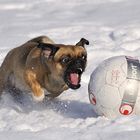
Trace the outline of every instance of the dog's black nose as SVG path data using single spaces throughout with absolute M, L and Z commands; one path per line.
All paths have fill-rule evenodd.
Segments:
M 81 66 L 85 65 L 86 62 L 82 59 L 77 59 L 75 62 L 76 67 L 77 66 Z

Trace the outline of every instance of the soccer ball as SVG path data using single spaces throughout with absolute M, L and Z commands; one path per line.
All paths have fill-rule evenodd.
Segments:
M 89 98 L 90 102 L 92 105 L 95 112 L 99 115 L 105 116 L 109 118 L 115 118 L 119 116 L 125 116 L 136 115 L 140 115 L 140 89 L 139 91 L 140 85 L 140 64 L 138 58 L 136 58 L 125 56 L 117 56 L 108 59 L 102 62 L 93 72 L 90 77 L 89 85 L 88 86 Z

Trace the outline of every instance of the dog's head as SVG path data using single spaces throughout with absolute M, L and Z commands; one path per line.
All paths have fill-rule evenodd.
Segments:
M 76 45 L 70 45 L 56 44 L 52 44 L 40 43 L 38 46 L 38 48 L 42 49 L 41 54 L 41 58 L 42 64 L 46 66 L 46 69 L 50 76 L 54 81 L 54 83 L 57 81 L 64 83 L 70 88 L 73 89 L 78 89 L 80 86 L 81 76 L 85 69 L 87 60 L 87 53 L 85 48 L 85 44 L 88 45 L 89 43 L 86 39 L 82 38 Z

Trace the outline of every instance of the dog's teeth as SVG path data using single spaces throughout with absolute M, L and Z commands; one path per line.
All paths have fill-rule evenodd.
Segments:
M 82 68 L 80 68 L 78 69 L 82 72 L 83 71 Z
M 78 79 L 79 77 L 78 73 L 77 75 L 76 75 Z

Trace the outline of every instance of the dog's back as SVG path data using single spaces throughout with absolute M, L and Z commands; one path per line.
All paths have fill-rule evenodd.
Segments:
M 52 41 L 49 37 L 45 36 L 40 36 L 35 38 L 34 38 L 28 41 L 29 42 L 42 43 L 47 43 L 54 44 L 53 39 Z

